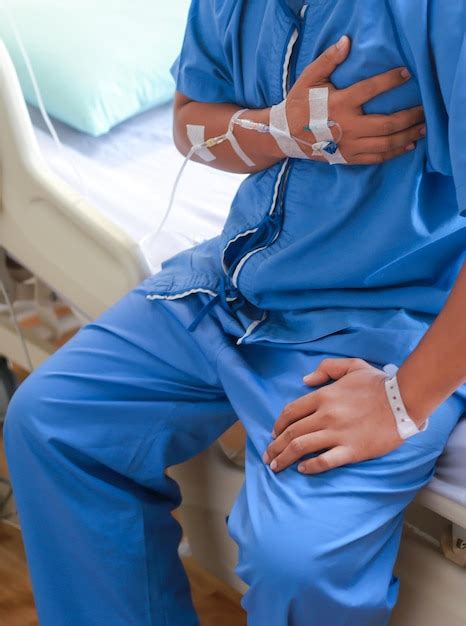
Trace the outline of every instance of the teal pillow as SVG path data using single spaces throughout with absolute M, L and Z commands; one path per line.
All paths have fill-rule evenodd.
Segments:
M 8 4 L 31 60 L 48 113 L 75 128 L 95 136 L 106 133 L 115 125 L 139 113 L 169 101 L 173 96 L 175 87 L 170 68 L 181 47 L 190 0 L 40 0 L 14 0 Z M 38 105 L 28 74 L 10 25 L 2 12 L 0 2 L 0 36 L 4 41 L 16 66 L 26 100 L 33 105 Z

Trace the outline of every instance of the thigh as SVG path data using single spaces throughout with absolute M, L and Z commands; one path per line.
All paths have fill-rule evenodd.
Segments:
M 383 457 L 341 468 L 315 476 L 300 475 L 296 463 L 277 475 L 262 461 L 262 456 L 271 439 L 271 430 L 284 405 L 310 391 L 302 381 L 303 375 L 314 369 L 323 358 L 336 356 L 332 354 L 316 354 L 309 351 L 250 345 L 233 356 L 227 350 L 219 356 L 219 367 L 224 386 L 239 417 L 246 427 L 248 435 L 246 455 L 246 481 L 230 518 L 230 530 L 241 545 L 253 545 L 272 533 L 280 537 L 286 555 L 292 560 L 298 557 L 303 549 L 303 539 L 307 544 L 318 537 L 321 549 L 345 550 L 349 553 L 369 537 L 376 538 L 367 553 L 368 560 L 372 550 L 381 549 L 390 534 L 397 532 L 405 509 L 420 489 L 431 480 L 437 460 L 464 409 L 464 401 L 455 395 L 441 405 L 431 418 L 429 429 L 409 440 L 398 449 Z
M 158 469 L 153 465 L 162 463 L 166 466 L 181 462 L 205 448 L 237 419 L 223 391 L 216 368 L 216 356 L 223 339 L 217 328 L 210 324 L 204 325 L 203 330 L 195 336 L 186 329 L 204 304 L 194 297 L 175 303 L 153 302 L 146 299 L 144 290 L 138 288 L 125 297 L 95 321 L 89 324 L 29 377 L 13 399 L 9 414 L 7 433 L 15 428 L 15 424 L 38 435 L 42 441 L 61 449 L 76 450 L 121 473 L 142 480 Z
M 430 480 L 436 462 L 465 409 L 465 403 L 460 394 L 454 394 L 438 408 L 430 418 L 428 429 L 405 442 L 400 448 L 383 457 L 345 467 L 314 477 L 306 477 L 297 472 L 297 462 L 280 474 L 273 473 L 262 461 L 262 455 L 271 441 L 271 432 L 276 420 L 286 404 L 312 391 L 303 381 L 303 376 L 316 368 L 324 358 L 339 358 L 334 354 L 324 354 L 282 345 L 277 347 L 257 344 L 233 349 L 225 349 L 218 358 L 219 374 L 223 388 L 238 416 L 245 426 L 248 438 L 247 453 L 249 475 L 259 474 L 267 481 L 277 481 L 277 488 L 282 483 L 288 486 L 296 482 L 295 488 L 304 495 L 307 490 L 315 489 L 314 483 L 333 484 L 335 489 L 341 484 L 343 489 L 350 485 L 356 488 L 359 479 L 373 480 L 385 493 L 389 485 L 404 491 L 407 484 L 412 484 L 414 491 Z M 381 369 L 387 362 L 381 358 L 379 363 L 371 363 Z

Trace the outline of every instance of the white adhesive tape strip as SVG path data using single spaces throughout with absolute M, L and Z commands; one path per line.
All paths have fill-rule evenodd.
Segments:
M 286 99 L 279 104 L 272 107 L 270 114 L 270 133 L 274 138 L 283 154 L 291 158 L 308 159 L 307 155 L 302 150 L 296 141 L 291 136 L 286 115 Z
M 237 140 L 234 134 L 234 130 L 235 122 L 247 109 L 243 109 L 236 112 L 232 117 L 229 124 L 229 128 L 227 133 L 226 138 L 230 143 L 233 149 L 240 159 L 249 167 L 254 167 L 255 163 L 248 157 L 242 149 Z
M 200 146 L 205 143 L 205 127 L 200 125 L 193 125 L 187 124 L 187 135 L 193 147 Z M 206 147 L 200 147 L 196 152 L 197 155 L 206 162 L 213 162 L 216 158 L 214 154 Z
M 333 136 L 328 125 L 328 106 L 329 92 L 327 88 L 314 88 L 309 90 L 310 119 L 309 127 L 315 136 L 317 142 L 333 141 Z
M 316 138 L 315 153 L 324 156 L 331 165 L 340 164 L 348 164 L 339 149 L 333 155 L 322 149 L 324 142 L 334 142 L 333 135 L 329 126 L 329 92 L 328 88 L 314 88 L 309 90 L 310 119 L 309 128 Z

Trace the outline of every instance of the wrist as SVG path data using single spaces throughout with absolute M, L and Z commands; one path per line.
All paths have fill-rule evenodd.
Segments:
M 418 427 L 422 427 L 441 402 L 436 399 L 433 392 L 433 388 L 429 381 L 421 374 L 411 367 L 406 363 L 401 366 L 397 374 L 397 379 L 402 399 L 408 414 Z
M 242 130 L 242 132 L 255 134 L 254 143 L 261 156 L 279 161 L 285 159 L 286 157 L 280 149 L 276 141 L 270 133 L 259 133 L 248 130 Z M 270 124 L 270 108 L 266 108 L 262 109 L 252 109 L 243 114 L 243 117 L 255 122 L 269 126 Z

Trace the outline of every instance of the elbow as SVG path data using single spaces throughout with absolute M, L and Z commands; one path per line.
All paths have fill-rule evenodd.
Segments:
M 178 152 L 184 156 L 188 156 L 188 152 L 191 150 L 191 146 L 189 146 L 187 141 L 180 137 L 176 130 L 177 129 L 174 129 L 173 134 L 173 140 L 178 151 Z
M 181 94 L 177 93 L 175 98 L 173 122 L 173 140 L 178 151 L 184 156 L 186 156 L 191 148 L 186 130 L 186 108 L 192 101 Z
M 181 142 L 177 135 L 174 131 L 173 136 L 175 146 L 180 154 L 185 157 L 187 156 L 188 152 L 185 143 Z
M 182 129 L 181 125 L 175 117 L 173 125 L 173 137 L 174 143 L 177 149 L 183 156 L 187 156 L 190 148 L 187 144 L 187 139 L 186 130 Z

